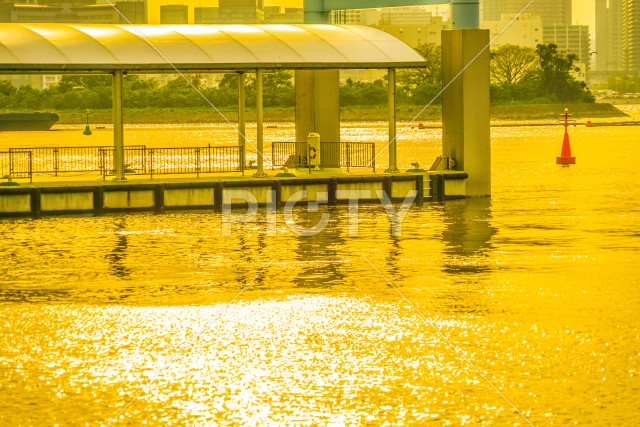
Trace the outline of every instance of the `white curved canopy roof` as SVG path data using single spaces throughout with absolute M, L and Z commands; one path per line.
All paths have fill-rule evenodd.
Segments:
M 424 59 L 406 44 L 394 37 L 377 29 L 360 26 L 307 25 L 130 25 L 64 24 L 0 24 L 0 72 L 87 72 L 117 70 L 133 72 L 155 72 L 221 70 L 349 68 L 399 68 L 424 66 Z

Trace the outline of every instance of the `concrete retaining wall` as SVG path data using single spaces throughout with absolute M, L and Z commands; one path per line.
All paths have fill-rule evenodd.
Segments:
M 415 203 L 421 204 L 427 195 L 437 201 L 442 197 L 464 197 L 466 173 L 457 173 L 441 176 L 414 174 L 349 176 L 329 178 L 319 177 L 268 179 L 252 179 L 208 182 L 204 181 L 157 183 L 110 183 L 102 185 L 41 186 L 0 187 L 0 216 L 9 217 L 24 215 L 52 215 L 68 213 L 81 213 L 100 214 L 104 212 L 135 211 L 162 211 L 166 209 L 204 209 L 221 210 L 223 204 L 242 205 L 255 201 L 261 205 L 271 203 L 284 204 L 294 196 L 297 203 L 319 202 L 328 204 L 347 203 L 351 198 L 366 202 L 380 203 L 379 192 L 383 191 L 394 201 L 402 201 L 410 193 L 418 192 Z M 425 180 L 431 189 L 425 194 Z M 306 197 L 302 197 L 301 191 L 307 191 Z
M 0 213 L 31 213 L 31 194 L 5 194 L 0 196 Z
M 153 190 L 134 190 L 132 191 L 112 191 L 104 192 L 103 205 L 104 209 L 113 210 L 150 209 L 155 208 L 155 195 Z

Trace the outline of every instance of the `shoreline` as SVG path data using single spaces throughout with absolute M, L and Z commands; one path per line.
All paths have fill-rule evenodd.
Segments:
M 630 117 L 611 104 L 597 104 L 532 104 L 507 106 L 503 105 L 491 107 L 491 122 L 511 121 L 518 122 L 556 120 L 567 107 L 574 118 L 585 122 L 590 119 L 624 119 Z M 212 123 L 237 122 L 237 111 L 221 111 L 225 118 L 215 111 L 202 108 L 194 109 L 172 109 L 138 110 L 125 108 L 123 117 L 125 124 L 169 124 L 192 123 Z M 388 111 L 383 107 L 343 107 L 340 112 L 341 122 L 376 121 L 387 121 Z M 422 111 L 420 107 L 402 105 L 397 108 L 397 120 L 436 123 L 441 123 L 441 106 L 435 106 Z M 265 108 L 264 113 L 265 122 L 293 122 L 295 118 L 295 108 Z M 59 125 L 84 125 L 86 117 L 84 111 L 62 111 L 56 113 L 60 116 Z M 90 123 L 112 124 L 112 110 L 97 110 L 89 112 Z M 247 122 L 256 122 L 256 110 L 247 110 L 246 115 Z

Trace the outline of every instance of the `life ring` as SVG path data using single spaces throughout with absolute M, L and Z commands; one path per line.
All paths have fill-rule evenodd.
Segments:
M 312 146 L 309 149 L 309 157 L 311 160 L 315 160 L 316 158 L 316 148 Z

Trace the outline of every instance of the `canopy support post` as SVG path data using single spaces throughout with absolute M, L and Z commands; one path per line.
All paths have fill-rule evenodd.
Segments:
M 263 160 L 264 156 L 263 145 L 264 136 L 263 121 L 263 70 L 259 69 L 256 72 L 256 100 L 257 122 L 257 171 L 254 175 L 254 177 L 265 177 L 266 175 L 263 169 Z
M 123 130 L 123 101 L 122 103 L 123 93 L 122 86 L 123 74 L 122 70 L 115 70 L 113 74 L 112 86 L 113 98 L 113 102 L 112 106 L 113 110 L 113 124 L 114 128 L 113 132 L 114 142 L 114 157 L 115 181 L 122 181 L 126 180 L 125 175 L 124 149 Z
M 239 140 L 241 169 L 243 170 L 246 163 L 245 157 L 246 147 L 246 118 L 245 114 L 246 98 L 245 74 L 239 71 L 238 76 L 238 134 Z
M 398 172 L 397 163 L 397 143 L 396 120 L 396 68 L 388 68 L 388 111 L 389 141 L 388 145 L 389 159 L 389 165 L 386 171 L 388 173 L 394 173 Z

